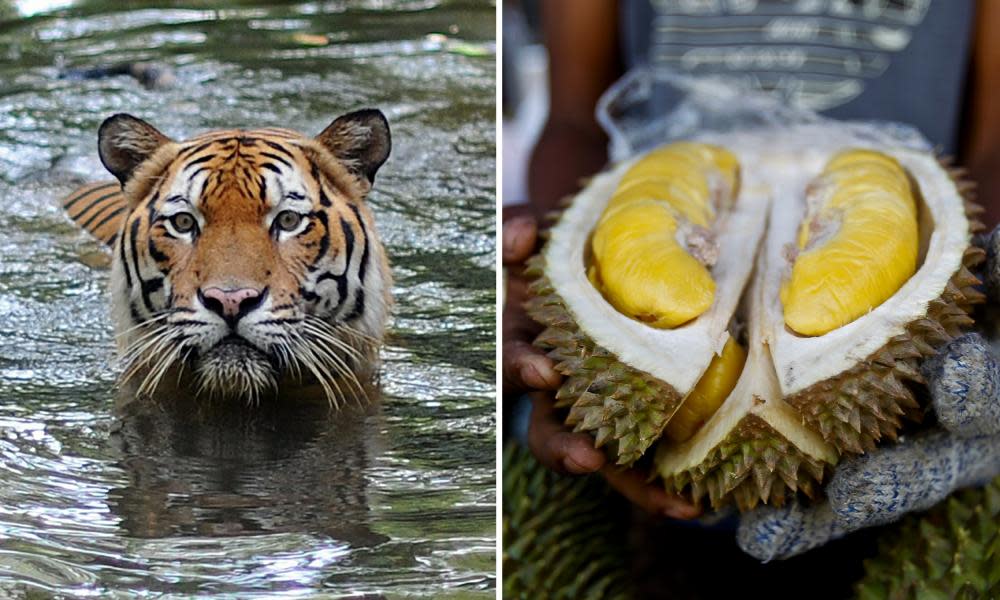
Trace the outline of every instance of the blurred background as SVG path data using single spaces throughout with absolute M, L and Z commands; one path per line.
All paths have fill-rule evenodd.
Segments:
M 494 596 L 495 524 L 495 4 L 488 0 L 180 1 L 0 0 L 0 347 L 0 597 L 280 597 L 380 598 L 385 597 L 469 598 Z M 178 139 L 212 128 L 280 126 L 316 134 L 338 115 L 364 106 L 380 107 L 392 125 L 393 150 L 369 199 L 394 268 L 397 308 L 384 358 L 381 410 L 331 416 L 311 409 L 266 410 L 207 421 L 172 407 L 115 411 L 114 351 L 106 298 L 107 262 L 103 249 L 64 218 L 58 201 L 81 182 L 108 179 L 96 153 L 97 125 L 113 112 L 131 112 Z
M 531 150 L 543 126 L 548 113 L 548 64 L 546 51 L 540 37 L 539 8 L 537 0 L 504 0 L 502 7 L 504 27 L 502 33 L 503 51 L 502 128 L 503 143 L 501 196 L 504 206 L 527 203 L 527 165 Z

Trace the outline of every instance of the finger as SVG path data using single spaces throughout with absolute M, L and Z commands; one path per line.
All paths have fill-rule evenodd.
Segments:
M 850 530 L 892 522 L 909 512 L 928 509 L 957 489 L 984 482 L 1000 473 L 1000 436 L 984 436 L 969 438 L 955 437 L 942 429 L 928 433 L 912 436 L 906 442 L 841 462 L 825 490 L 832 509 L 844 527 Z
M 665 516 L 677 519 L 693 519 L 702 513 L 700 507 L 691 503 L 679 496 L 667 493 L 661 486 L 649 483 L 646 474 L 636 469 L 624 468 L 614 465 L 605 465 L 600 471 L 608 483 L 631 502 L 651 514 Z
M 559 418 L 549 397 L 542 394 L 533 394 L 533 405 L 528 434 L 529 447 L 540 462 L 551 470 L 576 474 L 590 473 L 598 470 L 606 463 L 604 452 L 593 447 L 593 438 L 586 433 L 573 433 L 567 430 Z
M 513 340 L 503 342 L 503 394 L 514 392 L 532 390 L 557 390 L 562 380 L 561 375 L 555 371 L 553 361 L 527 342 L 520 340 Z
M 977 334 L 971 333 L 957 338 L 944 347 L 936 356 L 924 363 L 923 370 L 931 393 L 932 403 L 940 424 L 951 433 L 964 437 L 1000 434 L 1000 369 L 987 341 Z
M 737 544 L 747 554 L 765 562 L 772 560 L 789 558 L 820 546 L 847 533 L 838 520 L 827 503 L 807 508 L 795 502 L 782 507 L 763 506 L 741 516 L 740 523 L 737 533 Z
M 509 266 L 519 264 L 525 260 L 534 252 L 537 241 L 537 224 L 533 218 L 526 216 L 520 216 L 506 220 L 502 226 L 502 256 L 504 265 Z
M 527 283 L 520 279 L 511 279 L 508 284 L 508 297 L 503 311 L 502 336 L 502 365 L 504 394 L 536 389 L 547 390 L 557 389 L 563 379 L 555 370 L 553 361 L 530 343 L 541 330 L 541 326 L 526 314 L 524 303 L 528 295 Z

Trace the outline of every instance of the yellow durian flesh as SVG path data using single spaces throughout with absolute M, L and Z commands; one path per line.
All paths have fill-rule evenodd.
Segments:
M 780 293 L 786 325 L 796 333 L 808 336 L 823 335 L 861 317 L 893 295 L 916 271 L 919 242 L 917 207 L 907 174 L 894 158 L 869 150 L 847 150 L 831 159 L 810 193 L 820 197 L 800 227 L 797 243 L 799 253 L 793 264 L 790 277 L 782 286 Z
M 588 276 L 614 307 L 623 314 L 658 328 L 673 328 L 700 316 L 713 304 L 715 292 L 715 283 L 708 268 L 713 260 L 710 249 L 711 229 L 722 203 L 728 202 L 738 182 L 738 165 L 735 157 L 723 149 L 705 144 L 680 142 L 653 151 L 635 164 L 623 176 L 595 228 L 591 240 L 592 260 Z
M 623 180 L 636 180 L 651 177 L 665 177 L 683 180 L 705 192 L 709 191 L 705 175 L 720 177 L 724 185 L 720 189 L 725 191 L 728 198 L 734 198 L 739 187 L 739 161 L 733 153 L 722 147 L 706 143 L 681 141 L 666 145 L 652 151 L 630 168 Z M 712 170 L 706 173 L 705 166 L 710 166 Z
M 715 284 L 708 270 L 678 244 L 674 238 L 677 226 L 672 211 L 661 202 L 639 201 L 618 209 L 595 230 L 592 242 L 598 279 L 609 302 L 624 314 L 655 327 L 667 328 L 689 321 L 708 309 L 714 297 Z
M 721 354 L 716 356 L 691 392 L 669 421 L 664 431 L 665 436 L 674 442 L 682 442 L 690 438 L 719 408 L 735 387 L 747 358 L 747 349 L 731 337 L 727 341 Z

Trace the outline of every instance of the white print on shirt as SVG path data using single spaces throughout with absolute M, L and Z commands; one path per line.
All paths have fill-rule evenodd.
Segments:
M 866 80 L 880 76 L 889 67 L 892 55 L 905 49 L 911 41 L 913 29 L 925 18 L 931 0 L 651 0 L 656 16 L 653 23 L 650 58 L 653 65 L 698 75 L 729 80 L 780 96 L 794 106 L 822 111 L 848 102 L 864 92 Z

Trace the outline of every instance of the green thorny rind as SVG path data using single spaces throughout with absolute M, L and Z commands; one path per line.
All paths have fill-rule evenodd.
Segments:
M 865 576 L 857 583 L 857 594 L 861 600 L 944 599 L 1000 598 L 1000 477 L 984 487 L 961 491 L 922 515 L 911 515 L 888 531 L 880 540 L 878 556 L 865 562 Z
M 810 498 L 815 497 L 818 488 L 831 466 L 825 462 L 805 455 L 756 415 L 744 418 L 737 427 L 696 466 L 665 477 L 664 481 L 668 491 L 682 492 L 686 490 L 697 503 L 707 495 L 711 506 L 716 509 L 734 500 L 740 511 L 748 511 L 762 501 L 779 507 L 791 496 L 800 491 Z
M 503 504 L 503 597 L 529 600 L 617 600 L 631 597 L 626 556 L 622 550 L 626 542 L 626 527 L 622 519 L 616 519 L 615 514 L 625 514 L 611 509 L 613 498 L 610 488 L 597 476 L 574 477 L 556 474 L 539 464 L 529 452 L 516 443 L 508 442 L 504 450 L 502 470 Z
M 526 275 L 535 279 L 530 288 L 533 295 L 525 307 L 531 317 L 547 327 L 535 341 L 535 345 L 546 350 L 556 364 L 556 370 L 567 377 L 556 395 L 556 407 L 570 407 L 566 422 L 578 432 L 585 431 L 594 436 L 596 447 L 606 447 L 619 465 L 633 465 L 660 436 L 668 420 L 683 399 L 671 386 L 647 374 L 629 367 L 584 334 L 544 273 L 544 259 L 539 254 L 528 261 Z
M 986 253 L 980 248 L 971 245 L 964 253 L 961 267 L 951 278 L 941 296 L 928 304 L 926 316 L 908 324 L 905 333 L 894 338 L 864 361 L 835 377 L 816 384 L 787 398 L 787 402 L 802 414 L 804 422 L 819 433 L 840 451 L 855 453 L 870 452 L 883 437 L 895 440 L 904 418 L 914 421 L 920 421 L 923 412 L 908 383 L 919 385 L 925 384 L 919 370 L 920 363 L 971 326 L 974 322 L 970 315 L 975 304 L 983 303 L 985 296 L 976 288 L 982 283 L 971 271 L 983 262 Z M 960 182 L 958 186 L 963 195 L 971 232 L 975 233 L 983 227 L 976 218 L 983 210 L 971 201 L 969 185 Z

